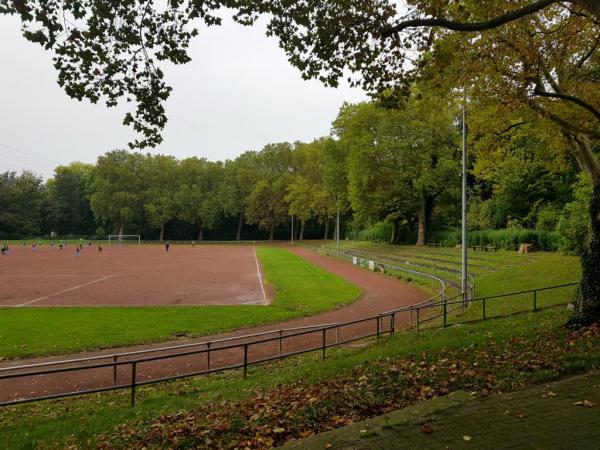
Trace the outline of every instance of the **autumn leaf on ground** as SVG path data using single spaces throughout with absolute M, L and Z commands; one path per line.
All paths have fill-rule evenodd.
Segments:
M 544 392 L 543 397 L 547 398 L 550 397 L 557 397 L 558 395 L 557 393 L 552 391 L 549 391 L 545 393 Z
M 464 441 L 471 441 L 472 439 L 472 437 L 467 435 L 464 435 L 463 438 Z
M 424 433 L 428 434 L 433 432 L 433 427 L 432 429 L 431 425 L 426 423 L 421 426 L 421 432 Z

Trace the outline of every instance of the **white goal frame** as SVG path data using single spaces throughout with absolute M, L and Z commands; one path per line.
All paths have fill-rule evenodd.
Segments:
M 123 238 L 135 238 L 130 240 L 132 240 L 137 239 L 138 243 L 138 245 L 141 245 L 141 235 L 119 235 L 111 234 L 113 235 L 108 235 L 108 245 L 111 245 L 111 240 L 113 241 L 117 241 L 118 244 L 122 244 L 123 240 Z

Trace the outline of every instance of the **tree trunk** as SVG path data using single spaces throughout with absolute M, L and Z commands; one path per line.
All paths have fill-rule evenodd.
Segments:
M 241 240 L 241 234 L 243 223 L 243 215 L 240 211 L 238 222 L 236 237 L 236 240 L 239 241 Z
M 275 225 L 273 224 L 271 224 L 269 235 L 269 240 L 272 241 L 274 240 L 274 235 Z
M 122 223 L 121 224 L 119 230 L 119 236 L 122 236 L 123 234 L 123 229 L 124 227 Z
M 159 241 L 161 241 L 161 243 L 164 239 L 165 224 L 161 224 L 160 234 Z
M 582 269 L 581 282 L 578 294 L 578 305 L 574 314 L 567 323 L 567 326 L 572 329 L 577 329 L 583 326 L 600 321 L 600 283 L 597 281 L 600 273 L 600 177 L 596 177 L 593 181 L 594 183 L 592 195 L 589 208 L 591 223 L 588 241 L 586 246 L 581 256 L 581 265 Z
M 325 218 L 324 225 L 324 238 L 322 239 L 326 240 L 328 239 L 329 229 L 329 219 L 327 218 Z
M 199 225 L 199 229 L 198 240 L 201 241 L 203 240 L 203 234 L 204 228 L 203 230 L 203 225 L 201 222 Z
M 301 220 L 301 224 L 300 231 L 299 240 L 302 241 L 304 237 L 305 224 L 305 220 Z
M 390 239 L 390 244 L 394 244 L 397 243 L 398 239 L 397 240 L 398 230 L 398 219 L 394 219 L 392 222 L 392 231 Z
M 419 209 L 418 214 L 418 232 L 416 246 L 425 246 L 427 237 L 426 234 L 427 225 L 426 222 L 426 217 L 427 219 L 425 200 L 423 196 Z

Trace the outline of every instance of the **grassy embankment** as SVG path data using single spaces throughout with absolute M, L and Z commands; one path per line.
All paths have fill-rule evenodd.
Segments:
M 138 446 L 161 448 L 179 445 L 203 445 L 224 446 L 245 440 L 255 446 L 258 435 L 267 446 L 281 444 L 289 437 L 299 437 L 323 430 L 325 426 L 342 426 L 350 419 L 360 419 L 458 389 L 477 392 L 482 395 L 500 390 L 507 391 L 534 382 L 551 380 L 561 375 L 597 366 L 600 361 L 600 342 L 595 334 L 571 338 L 562 326 L 569 313 L 563 308 L 513 316 L 444 329 L 428 329 L 418 334 L 400 334 L 363 349 L 330 351 L 327 361 L 321 362 L 315 354 L 252 369 L 246 381 L 234 372 L 221 375 L 141 389 L 141 402 L 133 409 L 128 406 L 127 393 L 113 393 L 49 403 L 42 403 L 0 410 L 0 446 L 9 444 L 13 448 L 63 448 L 71 443 L 80 447 L 92 447 L 101 442 L 112 447 L 130 448 Z M 478 281 L 478 293 L 483 296 L 496 294 L 505 290 L 549 285 L 578 278 L 577 260 L 557 255 L 536 255 L 536 261 L 496 270 Z M 560 299 L 564 301 L 571 293 L 563 292 Z M 511 311 L 517 310 L 514 301 Z
M 3 308 L 0 315 L 0 358 L 13 358 L 64 353 L 174 339 L 179 334 L 194 336 L 208 335 L 257 325 L 277 322 L 326 311 L 356 299 L 360 293 L 359 288 L 340 278 L 283 249 L 274 247 L 257 247 L 256 252 L 263 266 L 267 281 L 275 290 L 275 298 L 272 305 L 141 307 L 127 307 Z

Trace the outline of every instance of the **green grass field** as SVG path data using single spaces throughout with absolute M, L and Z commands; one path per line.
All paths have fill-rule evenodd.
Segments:
M 121 307 L 86 307 L 2 309 L 0 316 L 0 358 L 12 358 L 56 354 L 174 339 L 179 333 L 194 336 L 208 335 L 263 324 L 277 322 L 301 316 L 315 314 L 355 300 L 360 294 L 359 288 L 340 278 L 281 248 L 275 247 L 258 247 L 257 254 L 263 266 L 267 282 L 275 288 L 275 300 L 270 306 L 252 305 L 229 306 Z
M 370 380 L 390 377 L 385 366 L 416 357 L 425 359 L 433 365 L 462 353 L 485 358 L 488 346 L 514 339 L 530 342 L 543 330 L 558 330 L 559 338 L 567 333 L 561 326 L 569 315 L 564 309 L 554 309 L 541 312 L 496 319 L 460 327 L 426 330 L 418 334 L 410 333 L 383 339 L 377 344 L 361 349 L 344 349 L 328 352 L 328 359 L 322 362 L 317 355 L 307 355 L 252 369 L 246 381 L 236 372 L 163 385 L 146 387 L 140 390 L 140 400 L 134 409 L 128 406 L 128 392 L 112 393 L 0 409 L 0 447 L 13 449 L 52 448 L 94 448 L 97 444 L 97 436 L 117 432 L 121 436 L 110 444 L 118 448 L 130 448 L 128 440 L 136 441 L 138 434 L 127 430 L 150 430 L 161 416 L 196 414 L 200 417 L 205 409 L 217 405 L 241 402 L 256 396 L 263 399 L 279 387 L 300 384 L 306 389 L 324 384 L 330 391 L 339 378 L 346 377 L 356 380 L 364 376 Z M 584 370 L 600 363 L 600 353 L 587 351 L 574 354 L 562 362 L 561 370 L 542 367 L 534 370 L 522 370 L 517 367 L 491 365 L 483 368 L 485 376 L 482 380 L 475 380 L 468 374 L 460 388 L 472 390 L 481 383 L 485 387 L 492 377 L 499 380 L 500 388 L 505 391 L 534 382 L 549 381 L 562 374 Z M 316 404 L 308 413 L 324 419 L 330 406 Z M 520 358 L 518 350 L 511 348 L 511 357 Z M 363 401 L 385 401 L 376 397 L 367 397 Z M 231 440 L 235 440 L 235 431 L 231 430 Z M 362 404 L 358 403 L 354 406 L 360 410 Z

